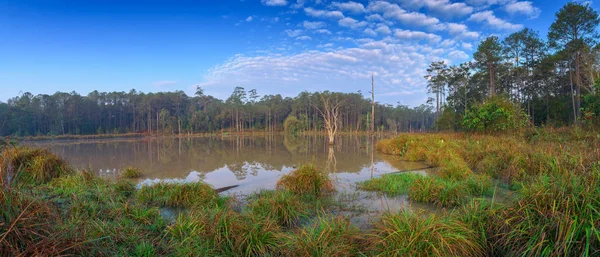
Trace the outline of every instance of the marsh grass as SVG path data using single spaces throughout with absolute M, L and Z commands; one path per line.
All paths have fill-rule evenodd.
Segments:
M 280 225 L 286 227 L 292 227 L 298 225 L 303 217 L 306 217 L 308 213 L 308 205 L 303 202 L 301 198 L 291 192 L 279 190 L 275 191 L 271 190 L 266 190 L 256 194 L 256 195 L 249 197 L 252 199 L 247 208 L 250 213 L 259 217 L 276 221 Z
M 318 170 L 312 165 L 305 165 L 289 173 L 282 176 L 277 183 L 277 188 L 289 191 L 299 195 L 309 195 L 319 197 L 330 195 L 334 190 L 333 182 L 329 177 L 327 173 Z
M 310 166 L 304 166 L 282 177 L 275 190 L 263 191 L 240 201 L 218 195 L 210 186 L 202 182 L 185 184 L 159 184 L 138 189 L 127 178 L 111 182 L 101 179 L 88 170 L 74 171 L 63 161 L 44 150 L 7 146 L 2 153 L 0 193 L 0 256 L 55 256 L 60 255 L 121 256 L 549 256 L 600 256 L 600 139 L 583 131 L 560 135 L 561 130 L 529 133 L 528 138 L 455 134 L 404 135 L 392 140 L 383 140 L 376 146 L 382 151 L 399 155 L 405 160 L 422 161 L 438 167 L 437 171 L 427 176 L 409 173 L 387 175 L 359 184 L 362 189 L 380 191 L 393 195 L 407 194 L 410 199 L 448 208 L 432 214 L 405 211 L 385 214 L 367 231 L 357 229 L 347 217 L 337 216 L 344 207 L 334 201 L 351 201 L 351 196 L 332 195 L 333 183 L 328 175 Z M 498 179 L 516 191 L 501 202 L 495 202 L 494 179 Z M 161 208 L 183 209 L 175 221 L 166 221 L 161 215 Z
M 285 236 L 284 256 L 296 256 L 300 257 L 309 256 L 359 256 L 363 248 L 361 237 L 361 233 L 357 227 L 353 226 L 347 218 L 339 216 L 333 216 L 325 214 L 320 214 L 311 225 L 306 226 L 301 229 Z
M 141 189 L 136 192 L 137 200 L 145 204 L 172 207 L 186 207 L 203 206 L 217 204 L 219 199 L 218 195 L 211 186 L 203 182 L 196 182 L 192 183 L 160 183 L 149 186 L 142 186 Z
M 135 178 L 140 178 L 142 174 L 141 173 L 139 169 L 134 167 L 127 167 L 123 169 L 120 175 L 120 178 L 132 179 Z
M 70 166 L 60 157 L 44 149 L 25 147 L 16 147 L 6 147 L 0 154 L 0 181 L 3 184 L 16 184 L 20 183 L 33 184 L 40 184 L 48 182 L 53 179 L 72 173 Z
M 416 179 L 420 179 L 423 175 L 412 173 L 398 173 L 394 174 L 390 174 L 364 181 L 358 183 L 358 188 L 369 191 L 381 191 L 391 195 L 402 195 L 406 194 Z
M 597 166 L 587 175 L 577 175 L 566 173 L 562 175 L 551 176 L 545 175 L 541 176 L 528 186 L 521 189 L 519 195 L 510 203 L 509 208 L 501 209 L 493 219 L 491 225 L 495 235 L 493 239 L 502 250 L 505 255 L 542 256 L 600 256 L 600 170 Z
M 21 193 L 21 192 L 0 187 L 0 256 L 55 256 L 80 252 L 79 246 L 82 240 L 75 238 L 70 238 L 62 231 L 53 226 L 58 218 L 46 202 Z
M 278 246 L 280 246 L 280 241 L 279 237 L 280 229 L 275 222 L 269 219 L 264 219 L 253 216 L 247 216 L 224 207 L 197 209 L 185 217 L 180 217 L 176 223 L 167 229 L 167 233 L 171 238 L 172 247 L 178 248 L 176 251 L 178 255 L 191 256 L 196 256 L 200 255 L 209 256 L 267 256 L 278 251 Z
M 477 233 L 466 224 L 458 220 L 448 217 L 441 217 L 434 214 L 414 213 L 407 211 L 396 214 L 385 214 L 376 225 L 373 236 L 374 249 L 378 256 L 412 256 L 416 257 L 437 256 L 484 256 L 483 248 L 479 243 L 478 237 Z

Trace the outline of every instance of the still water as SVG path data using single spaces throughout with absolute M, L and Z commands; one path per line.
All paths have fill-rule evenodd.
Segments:
M 28 144 L 47 148 L 64 158 L 75 167 L 82 169 L 92 169 L 105 178 L 111 180 L 117 179 L 122 169 L 131 166 L 139 168 L 143 175 L 137 182 L 141 185 L 150 184 L 160 181 L 172 181 L 181 182 L 202 180 L 216 188 L 231 186 L 238 186 L 226 192 L 226 194 L 247 194 L 262 189 L 274 189 L 278 178 L 303 164 L 311 163 L 323 170 L 330 172 L 330 176 L 336 181 L 336 187 L 340 193 L 357 193 L 355 182 L 365 180 L 393 172 L 424 169 L 424 163 L 401 161 L 392 156 L 375 153 L 371 138 L 358 136 L 339 136 L 331 149 L 324 136 L 308 136 L 290 137 L 279 135 L 257 137 L 203 137 L 181 138 L 151 138 L 127 140 L 61 141 L 29 142 Z M 389 199 L 382 196 L 375 197 L 372 193 L 360 192 L 359 199 L 370 209 L 394 211 L 411 204 L 403 197 Z

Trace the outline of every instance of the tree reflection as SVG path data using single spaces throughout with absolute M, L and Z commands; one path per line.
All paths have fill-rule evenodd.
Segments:
M 356 173 L 373 167 L 374 163 L 381 159 L 373 153 L 372 141 L 370 150 L 361 144 L 369 139 L 365 137 L 351 136 L 340 136 L 333 147 L 326 144 L 327 140 L 322 136 L 308 136 L 288 137 L 275 135 L 260 137 L 209 137 L 187 138 L 156 138 L 129 140 L 64 143 L 57 142 L 47 143 L 43 146 L 64 157 L 73 165 L 80 168 L 91 168 L 97 171 L 104 170 L 119 170 L 128 166 L 134 166 L 140 168 L 146 178 L 185 178 L 192 170 L 205 174 L 224 168 L 230 171 L 239 179 L 243 179 L 249 176 L 257 176 L 260 172 L 288 170 L 292 167 L 308 163 L 312 163 L 318 167 L 333 173 L 345 172 L 350 173 Z

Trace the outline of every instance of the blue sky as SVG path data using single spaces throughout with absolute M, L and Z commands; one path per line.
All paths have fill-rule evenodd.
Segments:
M 303 90 L 314 91 L 327 90 L 349 92 L 369 92 L 371 74 L 375 75 L 376 97 L 380 102 L 415 106 L 425 102 L 427 95 L 423 77 L 428 63 L 437 60 L 447 60 L 451 65 L 470 60 L 479 41 L 489 35 L 505 36 L 524 27 L 539 31 L 544 39 L 556 12 L 567 1 L 469 0 L 463 2 L 448 0 L 392 0 L 370 1 L 284 0 L 159 1 L 41 0 L 0 0 L 0 102 L 24 92 L 51 94 L 57 91 L 75 91 L 84 95 L 96 89 L 100 91 L 128 91 L 133 88 L 145 92 L 182 90 L 191 95 L 198 84 L 208 93 L 220 98 L 227 98 L 236 86 L 257 90 L 260 95 L 280 93 L 285 96 L 294 96 Z

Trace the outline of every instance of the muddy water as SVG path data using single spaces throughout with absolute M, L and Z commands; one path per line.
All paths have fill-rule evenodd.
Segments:
M 119 174 L 125 167 L 132 166 L 139 168 L 144 176 L 137 181 L 142 185 L 166 180 L 180 182 L 204 180 L 215 188 L 238 185 L 225 194 L 246 194 L 262 189 L 274 189 L 277 180 L 284 174 L 303 164 L 311 163 L 324 170 L 329 171 L 341 195 L 352 195 L 353 200 L 363 204 L 367 209 L 377 211 L 389 210 L 394 211 L 413 205 L 404 197 L 387 198 L 376 194 L 357 191 L 354 183 L 384 174 L 406 170 L 421 170 L 426 166 L 421 163 L 401 161 L 391 156 L 381 155 L 373 151 L 373 144 L 370 138 L 357 136 L 340 136 L 331 149 L 326 143 L 326 138 L 319 136 L 301 136 L 296 138 L 281 136 L 257 137 L 150 138 L 130 140 L 62 141 L 32 142 L 30 144 L 47 148 L 63 157 L 76 167 L 95 170 L 101 176 L 111 180 L 118 178 Z

